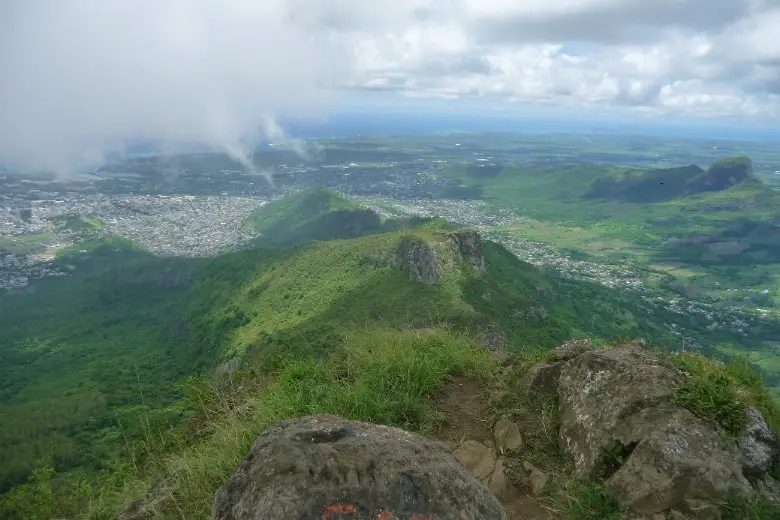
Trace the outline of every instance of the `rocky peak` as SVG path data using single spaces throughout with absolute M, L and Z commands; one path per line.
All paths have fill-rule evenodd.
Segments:
M 403 237 L 390 254 L 375 259 L 379 266 L 401 269 L 408 272 L 411 279 L 430 285 L 441 282 L 445 271 L 454 262 L 468 262 L 474 265 L 480 273 L 486 270 L 481 237 L 476 231 L 457 231 L 455 232 L 434 233 L 434 241 L 428 241 L 416 235 L 412 234 Z

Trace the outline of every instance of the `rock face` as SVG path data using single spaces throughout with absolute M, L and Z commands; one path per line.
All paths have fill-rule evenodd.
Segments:
M 459 262 L 468 262 L 472 264 L 481 272 L 485 272 L 485 262 L 480 235 L 474 231 L 459 231 L 455 232 L 433 232 L 434 240 L 430 242 L 419 236 L 411 234 L 403 237 L 394 249 L 386 254 L 370 258 L 378 266 L 404 270 L 408 272 L 411 279 L 430 285 L 440 283 L 446 270 L 450 269 Z
M 440 282 L 442 277 L 442 268 L 437 259 L 436 251 L 433 245 L 422 239 L 415 237 L 409 236 L 403 238 L 398 245 L 396 249 L 393 267 L 399 268 L 408 271 L 411 279 L 416 280 L 429 285 Z
M 480 272 L 484 272 L 486 269 L 482 246 L 482 241 L 480 235 L 475 231 L 460 231 L 448 234 L 450 240 L 454 243 L 456 250 L 461 258 L 466 260 L 474 264 Z
M 476 481 L 453 457 L 443 445 L 396 428 L 350 421 L 336 416 L 320 415 L 284 421 L 258 438 L 248 456 L 215 497 L 212 516 L 216 520 L 234 520 L 336 518 L 375 519 L 380 518 L 505 519 L 506 515 L 498 501 L 483 484 Z
M 758 411 L 751 407 L 748 409 L 749 423 L 739 442 L 739 446 L 741 450 L 743 471 L 749 475 L 753 475 L 768 472 L 777 461 L 780 456 L 780 443 L 777 435 L 767 423 Z
M 718 507 L 713 500 L 733 494 L 745 495 L 753 489 L 743 474 L 743 468 L 765 468 L 769 460 L 775 460 L 776 436 L 758 417 L 741 441 L 742 448 L 715 427 L 686 410 L 672 403 L 673 394 L 684 382 L 686 376 L 645 348 L 641 341 L 613 348 L 590 350 L 569 345 L 554 354 L 560 361 L 540 365 L 531 374 L 547 390 L 555 382 L 561 413 L 559 441 L 563 450 L 573 458 L 577 476 L 589 478 L 606 478 L 606 490 L 623 506 L 645 517 L 674 510 L 692 519 L 719 518 Z M 558 378 L 541 378 L 538 374 L 559 372 Z

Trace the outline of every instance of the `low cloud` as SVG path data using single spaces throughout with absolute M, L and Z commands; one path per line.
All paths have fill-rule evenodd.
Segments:
M 305 113 L 323 110 L 341 64 L 317 38 L 291 19 L 284 0 L 243 1 L 169 0 L 110 2 L 99 0 L 11 0 L 0 5 L 0 54 L 0 161 L 7 166 L 32 170 L 66 170 L 99 161 L 106 150 L 121 148 L 126 139 L 137 137 L 203 143 L 221 147 L 245 162 L 245 138 L 258 130 L 280 136 L 274 117 L 280 113 Z

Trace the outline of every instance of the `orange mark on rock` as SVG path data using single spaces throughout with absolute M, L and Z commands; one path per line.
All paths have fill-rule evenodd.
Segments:
M 324 515 L 323 516 L 323 520 L 329 520 L 336 515 L 346 514 L 353 515 L 357 515 L 358 513 L 357 507 L 354 504 L 337 503 L 326 506 Z
M 396 517 L 392 511 L 387 511 L 383 510 L 377 515 L 376 520 L 390 520 Z

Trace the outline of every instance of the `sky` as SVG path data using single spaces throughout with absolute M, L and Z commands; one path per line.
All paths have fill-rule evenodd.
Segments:
M 107 151 L 121 149 L 125 140 L 136 137 L 205 143 L 245 157 L 256 136 L 295 146 L 278 123 L 280 115 L 323 121 L 333 110 L 358 109 L 391 112 L 402 107 L 413 110 L 482 111 L 522 116 L 552 114 L 598 119 L 631 118 L 710 119 L 714 124 L 777 125 L 780 113 L 780 0 L 75 0 L 3 0 L 0 11 L 0 163 L 15 168 L 69 170 L 100 159 Z

